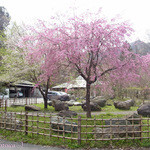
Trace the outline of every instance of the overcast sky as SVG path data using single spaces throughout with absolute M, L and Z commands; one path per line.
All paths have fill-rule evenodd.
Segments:
M 10 15 L 12 21 L 16 21 L 19 25 L 22 21 L 26 24 L 33 24 L 36 19 L 40 19 L 47 20 L 56 13 L 65 12 L 70 8 L 68 7 L 77 7 L 78 9 L 78 13 L 82 13 L 83 12 L 87 9 L 94 11 L 101 7 L 103 11 L 106 16 L 111 17 L 116 16 L 114 15 L 119 14 L 126 20 L 130 20 L 131 24 L 133 24 L 133 28 L 135 29 L 135 40 L 139 39 L 144 40 L 145 40 L 147 33 L 150 33 L 150 0 L 0 0 L 0 6 L 4 6 L 6 8 Z

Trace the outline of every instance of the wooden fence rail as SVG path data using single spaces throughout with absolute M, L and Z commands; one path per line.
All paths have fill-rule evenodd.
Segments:
M 146 139 L 150 139 L 150 119 L 145 117 L 133 118 L 128 118 L 127 116 L 124 118 L 116 118 L 104 119 L 106 118 L 97 119 L 96 117 L 92 118 L 81 118 L 81 116 L 78 116 L 78 118 L 64 118 L 56 116 L 54 116 L 51 114 L 47 113 L 43 113 L 19 112 L 7 112 L 1 111 L 0 114 L 0 129 L 4 129 L 14 131 L 21 132 L 28 136 L 28 134 L 32 135 L 43 136 L 45 137 L 63 139 L 63 141 L 70 139 L 71 141 L 76 140 L 80 145 L 84 140 L 85 142 L 92 141 L 107 141 L 112 140 L 110 141 L 119 140 L 126 140 L 126 139 L 130 140 L 141 139 L 139 140 Z
M 37 104 L 37 98 L 12 98 L 10 99 L 0 99 L 0 108 L 5 110 L 6 112 L 7 108 L 8 107 L 9 107 L 13 105 L 20 105 L 18 104 L 22 105 L 26 105 Z

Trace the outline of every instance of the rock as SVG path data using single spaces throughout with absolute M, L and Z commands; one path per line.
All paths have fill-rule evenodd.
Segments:
M 150 117 L 150 103 L 148 103 L 141 105 L 137 110 L 138 114 L 143 116 L 146 117 Z
M 127 120 L 132 124 L 140 124 L 141 120 L 141 116 L 135 113 L 134 114 L 127 116 Z
M 115 109 L 116 108 L 125 110 L 129 110 L 131 106 L 133 106 L 135 102 L 134 100 L 128 100 L 126 101 L 122 101 L 114 102 Z
M 67 110 L 63 110 L 59 112 L 58 115 L 58 116 L 65 117 L 70 117 L 77 116 L 77 113 L 75 111 Z
M 130 120 L 132 119 L 128 119 L 129 117 L 128 118 L 124 119 L 125 118 L 120 119 L 116 119 L 108 120 L 105 121 L 105 125 L 112 125 L 112 127 L 106 128 L 104 128 L 103 131 L 105 133 L 104 137 L 105 135 L 105 138 L 110 138 L 111 136 L 116 137 L 126 137 L 126 132 L 127 130 L 127 135 L 133 137 L 131 136 L 136 137 L 140 137 L 140 133 L 136 131 L 140 131 L 140 126 L 130 126 L 133 125 L 129 120 Z M 99 133 L 101 134 L 97 136 L 102 136 L 102 132 Z M 99 131 L 102 131 L 102 130 L 102 129 L 98 129 Z M 116 125 L 117 125 L 117 127 L 113 126 Z M 109 132 L 111 131 L 112 133 Z
M 82 103 L 78 102 L 74 102 L 74 106 L 82 106 Z
M 84 100 L 80 102 L 83 104 L 86 103 L 86 100 Z
M 104 107 L 106 104 L 106 100 L 107 102 L 106 98 L 105 100 L 103 96 L 99 96 L 93 99 L 91 99 L 91 102 L 98 104 L 100 107 Z
M 140 137 L 140 132 L 136 132 L 139 131 L 140 131 L 140 127 L 138 126 L 133 126 L 135 127 L 131 126 L 122 126 L 124 127 L 118 126 L 120 127 L 116 127 L 102 128 L 95 128 L 94 133 L 95 131 L 95 137 L 98 138 L 117 138 L 122 137 L 120 138 L 128 136 L 133 137 Z
M 65 101 L 69 101 L 70 99 L 70 97 L 66 94 L 67 95 L 62 95 L 58 97 L 58 100 Z
M 73 103 L 77 101 L 74 100 L 71 100 L 67 102 L 68 106 L 73 106 L 75 104 Z
M 50 100 L 52 101 L 52 106 L 55 107 L 55 103 L 60 102 L 62 101 L 59 100 L 54 99 Z
M 129 100 L 124 101 L 130 105 L 130 106 L 134 106 L 135 102 L 136 101 L 131 99 Z
M 73 102 L 71 103 L 77 102 L 75 100 L 71 100 L 67 102 Z
M 63 130 L 63 127 L 65 132 L 70 131 L 78 132 L 77 131 L 77 126 L 73 126 L 73 125 L 77 125 L 77 123 L 73 122 L 72 123 L 65 119 L 61 117 L 56 116 L 52 117 L 51 118 L 51 125 L 52 129 L 61 130 Z M 58 132 L 62 132 L 64 131 L 60 131 Z
M 98 100 L 102 100 L 106 98 L 103 96 L 98 96 L 93 99 Z
M 107 106 L 112 106 L 112 104 L 107 104 Z
M 76 99 L 75 95 L 69 95 L 70 99 L 76 101 Z
M 24 104 L 18 103 L 14 103 L 10 106 L 13 107 L 24 107 L 26 105 Z
M 68 104 L 66 104 L 66 103 L 59 100 L 56 100 L 52 102 L 52 104 L 55 109 L 55 111 L 69 110 Z
M 41 109 L 41 108 L 34 105 L 25 105 L 25 111 L 40 111 Z
M 12 113 L 4 113 L 1 117 L 0 125 L 1 127 L 5 127 L 9 129 L 14 129 L 21 130 L 23 125 L 23 122 L 16 118 L 16 115 Z
M 49 101 L 46 103 L 50 106 L 52 106 L 52 101 Z
M 129 110 L 130 109 L 130 105 L 126 104 L 128 103 L 120 102 L 114 102 L 115 109 L 116 108 L 125 110 Z
M 131 124 L 128 120 L 124 119 L 113 119 L 111 120 L 105 120 L 105 125 L 130 125 Z
M 82 106 L 82 103 L 74 101 L 75 100 L 71 100 L 67 102 L 68 106 Z
M 90 103 L 91 111 L 101 111 L 101 107 L 95 103 L 91 102 Z M 83 110 L 86 111 L 87 111 L 87 108 L 86 103 L 83 103 L 82 106 Z

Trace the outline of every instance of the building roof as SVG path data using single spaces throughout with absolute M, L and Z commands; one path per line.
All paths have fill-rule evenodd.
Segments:
M 33 83 L 29 81 L 20 80 L 20 81 L 13 82 L 11 85 L 17 86 L 28 87 L 34 87 L 34 83 Z
M 58 88 L 59 89 L 64 88 L 68 89 L 75 88 L 86 88 L 86 81 L 80 76 L 76 78 L 76 79 L 69 82 L 58 85 L 53 87 L 53 89 L 57 89 Z

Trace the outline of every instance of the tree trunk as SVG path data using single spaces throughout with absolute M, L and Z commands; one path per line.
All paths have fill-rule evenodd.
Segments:
M 90 85 L 87 81 L 86 86 L 86 102 L 87 112 L 86 116 L 87 114 L 87 118 L 91 118 L 91 113 L 90 100 L 90 91 L 91 83 Z
M 44 109 L 47 109 L 47 98 L 44 98 Z
M 44 92 L 41 87 L 42 86 L 39 86 L 39 90 L 41 93 L 43 97 L 44 101 L 44 109 L 47 109 L 47 102 L 48 98 L 47 97 L 49 85 L 50 78 L 48 78 L 46 86 L 46 91 Z
M 47 109 L 47 92 L 44 93 L 40 86 L 39 85 L 39 90 L 41 93 L 43 97 L 44 101 L 44 109 Z

